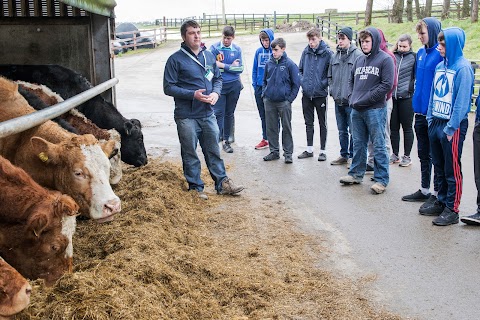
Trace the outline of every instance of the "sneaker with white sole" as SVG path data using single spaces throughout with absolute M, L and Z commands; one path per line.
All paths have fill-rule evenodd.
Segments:
M 373 193 L 377 194 L 381 194 L 385 192 L 386 188 L 387 187 L 382 184 L 383 183 L 377 182 L 371 186 L 371 189 Z
M 395 154 L 391 154 L 389 161 L 389 164 L 393 164 L 398 163 L 400 162 L 400 158 Z
M 265 149 L 269 147 L 269 144 L 267 140 L 263 139 L 255 146 L 256 151 L 257 150 Z
M 348 175 L 340 178 L 339 182 L 345 185 L 360 184 L 362 181 L 362 179 L 359 179 L 354 177 L 350 175 Z
M 412 161 L 410 157 L 410 156 L 403 155 L 401 160 L 399 164 L 400 167 L 409 167 L 407 166 L 411 165 Z

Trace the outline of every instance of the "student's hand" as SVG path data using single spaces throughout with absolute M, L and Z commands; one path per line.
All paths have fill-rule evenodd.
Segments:
M 209 103 L 212 105 L 215 105 L 219 98 L 219 97 L 218 93 L 214 92 L 213 92 L 208 96 L 210 99 Z
M 449 135 L 445 135 L 447 136 L 447 140 L 450 142 L 452 140 L 453 136 Z
M 209 95 L 205 95 L 202 93 L 206 91 L 206 89 L 199 89 L 195 91 L 194 95 L 194 99 L 196 99 L 202 102 L 206 103 L 210 103 L 210 99 L 211 100 Z
M 216 61 L 216 64 L 218 68 L 223 69 L 224 69 L 225 65 L 225 64 L 219 61 Z
M 231 65 L 234 66 L 239 66 L 240 65 L 240 61 L 241 60 L 237 59 L 233 61 Z

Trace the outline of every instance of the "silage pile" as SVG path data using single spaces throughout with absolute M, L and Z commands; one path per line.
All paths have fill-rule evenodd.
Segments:
M 338 279 L 327 272 L 315 268 L 315 259 L 321 256 L 322 248 L 317 240 L 296 232 L 293 224 L 286 216 L 281 202 L 268 199 L 252 202 L 247 192 L 238 197 L 224 197 L 209 193 L 210 200 L 204 201 L 187 191 L 180 165 L 153 159 L 144 167 L 136 169 L 125 168 L 123 178 L 115 191 L 122 200 L 122 214 L 108 224 L 96 224 L 90 221 L 79 221 L 74 239 L 74 273 L 63 277 L 51 288 L 45 288 L 40 281 L 35 281 L 31 306 L 14 319 L 238 319 L 400 319 L 385 312 L 374 310 L 362 294 L 358 283 Z M 212 181 L 204 171 L 204 181 Z M 210 183 L 206 191 L 214 190 Z

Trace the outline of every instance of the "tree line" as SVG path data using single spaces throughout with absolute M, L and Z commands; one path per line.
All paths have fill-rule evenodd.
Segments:
M 426 0 L 424 6 L 420 6 L 420 0 L 394 0 L 392 10 L 392 23 L 403 23 L 404 12 L 406 13 L 407 21 L 413 22 L 414 13 L 417 20 L 430 16 L 432 11 L 432 0 Z M 452 2 L 456 9 L 461 12 L 460 18 L 466 18 L 470 17 L 472 23 L 478 23 L 478 6 L 479 0 L 443 0 L 441 19 L 443 20 L 448 18 L 452 8 Z M 372 19 L 373 0 L 367 0 L 365 16 L 365 25 L 367 26 L 371 25 Z M 415 4 L 415 13 L 413 5 L 413 4 Z

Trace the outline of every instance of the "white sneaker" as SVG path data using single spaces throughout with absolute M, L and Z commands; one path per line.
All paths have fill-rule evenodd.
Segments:
M 411 165 L 412 161 L 410 157 L 404 155 L 402 158 L 400 163 L 399 164 L 400 167 L 406 167 L 410 165 Z

